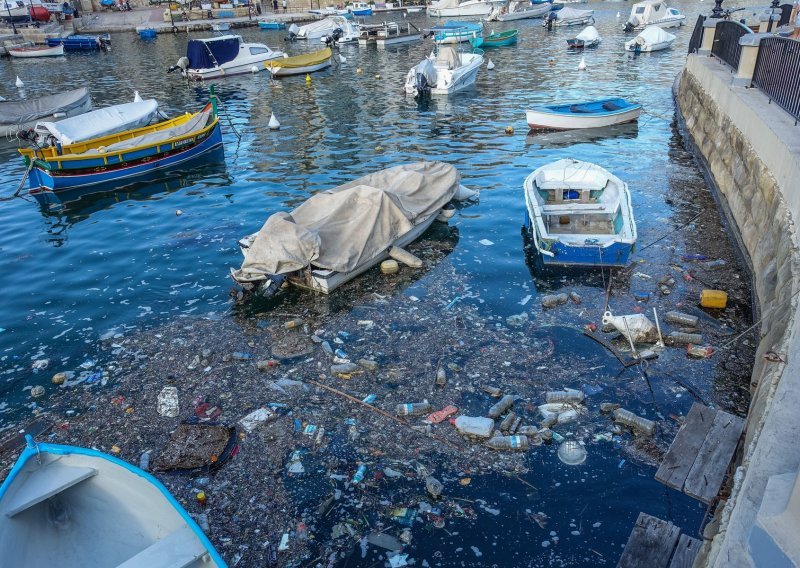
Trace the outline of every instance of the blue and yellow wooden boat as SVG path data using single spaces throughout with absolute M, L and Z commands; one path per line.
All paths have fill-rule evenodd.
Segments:
M 31 191 L 57 191 L 104 184 L 135 181 L 136 177 L 167 169 L 205 154 L 223 144 L 215 102 L 210 102 L 198 113 L 187 113 L 182 116 L 153 125 L 92 139 L 82 142 L 63 146 L 59 145 L 37 149 L 20 149 L 28 169 L 28 177 Z
M 486 48 L 512 46 L 511 45 L 517 44 L 518 30 L 508 30 L 503 32 L 493 33 L 487 36 L 470 38 L 470 43 L 477 48 Z

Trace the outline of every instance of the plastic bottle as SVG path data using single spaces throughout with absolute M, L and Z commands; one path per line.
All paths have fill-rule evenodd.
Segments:
M 396 414 L 399 415 L 415 416 L 429 413 L 433 410 L 431 404 L 425 402 L 421 403 L 414 403 L 398 404 L 396 407 Z
M 486 442 L 486 446 L 492 449 L 499 450 L 514 450 L 523 451 L 529 449 L 529 441 L 527 437 L 522 435 L 515 435 L 513 436 L 496 436 L 490 439 Z
M 668 336 L 673 344 L 702 344 L 703 342 L 702 336 L 698 334 L 679 332 L 673 331 Z
M 203 532 L 206 533 L 210 532 L 210 528 L 208 519 L 207 514 L 204 513 L 197 515 L 196 519 L 198 524 Z
M 517 416 L 513 411 L 510 411 L 503 420 L 500 425 L 500 430 L 505 432 L 509 431 Z
M 145 471 L 149 471 L 150 455 L 150 451 L 146 451 L 141 454 L 139 464 L 139 469 Z
M 576 304 L 581 304 L 582 300 L 581 296 L 576 292 L 572 290 L 569 294 L 569 297 L 572 302 Z
M 360 464 L 352 480 L 352 484 L 357 484 L 363 481 L 365 475 L 368 467 L 364 464 Z
M 566 303 L 568 299 L 567 293 L 561 293 L 559 294 L 549 295 L 545 295 L 541 297 L 541 305 L 545 308 L 551 308 Z
M 437 369 L 436 380 L 436 385 L 441 386 L 446 385 L 447 379 L 445 368 L 441 366 Z
M 334 354 L 338 357 L 342 359 L 347 359 L 348 357 L 345 351 L 341 349 L 335 349 Z
M 517 430 L 517 434 L 522 435 L 529 436 L 536 435 L 540 432 L 537 426 L 531 425 L 527 425 L 523 426 L 519 426 Z
M 625 409 L 620 408 L 614 411 L 613 415 L 615 421 L 645 433 L 649 435 L 653 435 L 655 428 L 655 422 L 639 416 Z
M 582 403 L 586 395 L 581 390 L 575 389 L 563 389 L 565 390 L 553 391 L 548 391 L 546 394 L 546 403 Z
M 674 323 L 691 327 L 696 327 L 699 321 L 699 317 L 684 313 L 676 311 L 668 311 L 665 316 L 665 320 L 670 323 Z
M 487 414 L 488 417 L 494 419 L 498 418 L 500 416 L 513 406 L 515 400 L 515 396 L 509 395 L 505 395 L 494 405 L 490 408 Z
M 334 353 L 333 349 L 328 341 L 322 341 L 321 346 L 324 352 L 325 352 L 330 355 L 333 355 Z
M 710 261 L 704 262 L 703 261 L 702 266 L 706 269 L 712 270 L 723 267 L 728 263 L 723 259 L 718 259 Z
M 292 329 L 298 327 L 302 325 L 302 320 L 298 319 L 293 319 L 286 322 L 285 321 L 284 327 L 287 329 Z
M 509 430 L 509 433 L 513 434 L 518 432 L 518 430 L 522 422 L 522 418 L 521 416 L 517 416 L 514 421 Z
M 485 392 L 491 396 L 496 398 L 502 396 L 502 391 L 498 388 L 493 386 L 487 385 L 483 385 L 479 387 Z

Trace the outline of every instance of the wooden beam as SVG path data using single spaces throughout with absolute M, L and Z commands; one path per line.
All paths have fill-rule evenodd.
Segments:
M 651 568 L 667 568 L 679 537 L 680 529 L 671 523 L 651 516 L 644 513 L 640 513 L 618 564 L 618 568 L 640 568 L 644 566 Z
M 717 496 L 736 448 L 744 426 L 743 419 L 722 411 L 718 411 L 711 428 L 706 437 L 698 453 L 694 463 L 686 478 L 683 492 L 708 504 Z
M 681 534 L 672 560 L 668 568 L 692 568 L 696 556 L 702 544 L 700 540 L 692 538 L 684 534 Z
M 695 461 L 715 418 L 717 411 L 702 405 L 695 403 L 687 414 L 686 419 L 674 439 L 655 476 L 656 480 L 679 491 L 683 491 L 685 481 Z

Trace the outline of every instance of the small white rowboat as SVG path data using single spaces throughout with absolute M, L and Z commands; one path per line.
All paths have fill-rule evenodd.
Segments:
M 13 57 L 26 58 L 60 56 L 64 56 L 64 47 L 62 43 L 60 45 L 52 47 L 43 46 L 41 47 L 34 47 L 12 48 L 8 49 L 8 53 Z

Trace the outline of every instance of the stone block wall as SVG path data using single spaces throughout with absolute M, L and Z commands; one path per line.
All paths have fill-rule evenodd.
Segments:
M 783 377 L 786 365 L 763 357 L 769 352 L 780 354 L 785 361 L 798 350 L 798 339 L 792 334 L 800 325 L 797 321 L 800 283 L 800 252 L 794 220 L 798 214 L 795 199 L 800 193 L 800 171 L 796 157 L 787 174 L 786 162 L 799 148 L 783 148 L 789 141 L 780 139 L 781 130 L 772 128 L 760 113 L 756 105 L 768 106 L 768 100 L 752 89 L 730 87 L 730 74 L 726 69 L 715 75 L 719 63 L 711 58 L 691 55 L 674 88 L 676 103 L 696 154 L 713 178 L 719 199 L 739 237 L 751 264 L 755 286 L 762 323 L 757 328 L 760 339 L 750 385 L 752 398 L 747 420 L 743 457 L 737 469 L 732 496 L 716 519 L 721 529 L 712 543 L 707 543 L 694 566 L 749 565 L 744 557 L 747 553 L 747 534 L 734 537 L 744 541 L 727 547 L 726 554 L 735 549 L 742 557 L 730 564 L 732 557 L 716 558 L 724 545 L 726 528 L 739 498 L 744 501 L 754 499 L 749 493 L 745 498 L 740 494 L 752 464 L 762 430 L 775 401 L 775 393 Z M 782 119 L 783 110 L 773 107 L 767 111 Z M 782 183 L 772 174 L 779 170 Z M 759 503 L 749 503 L 756 508 Z

